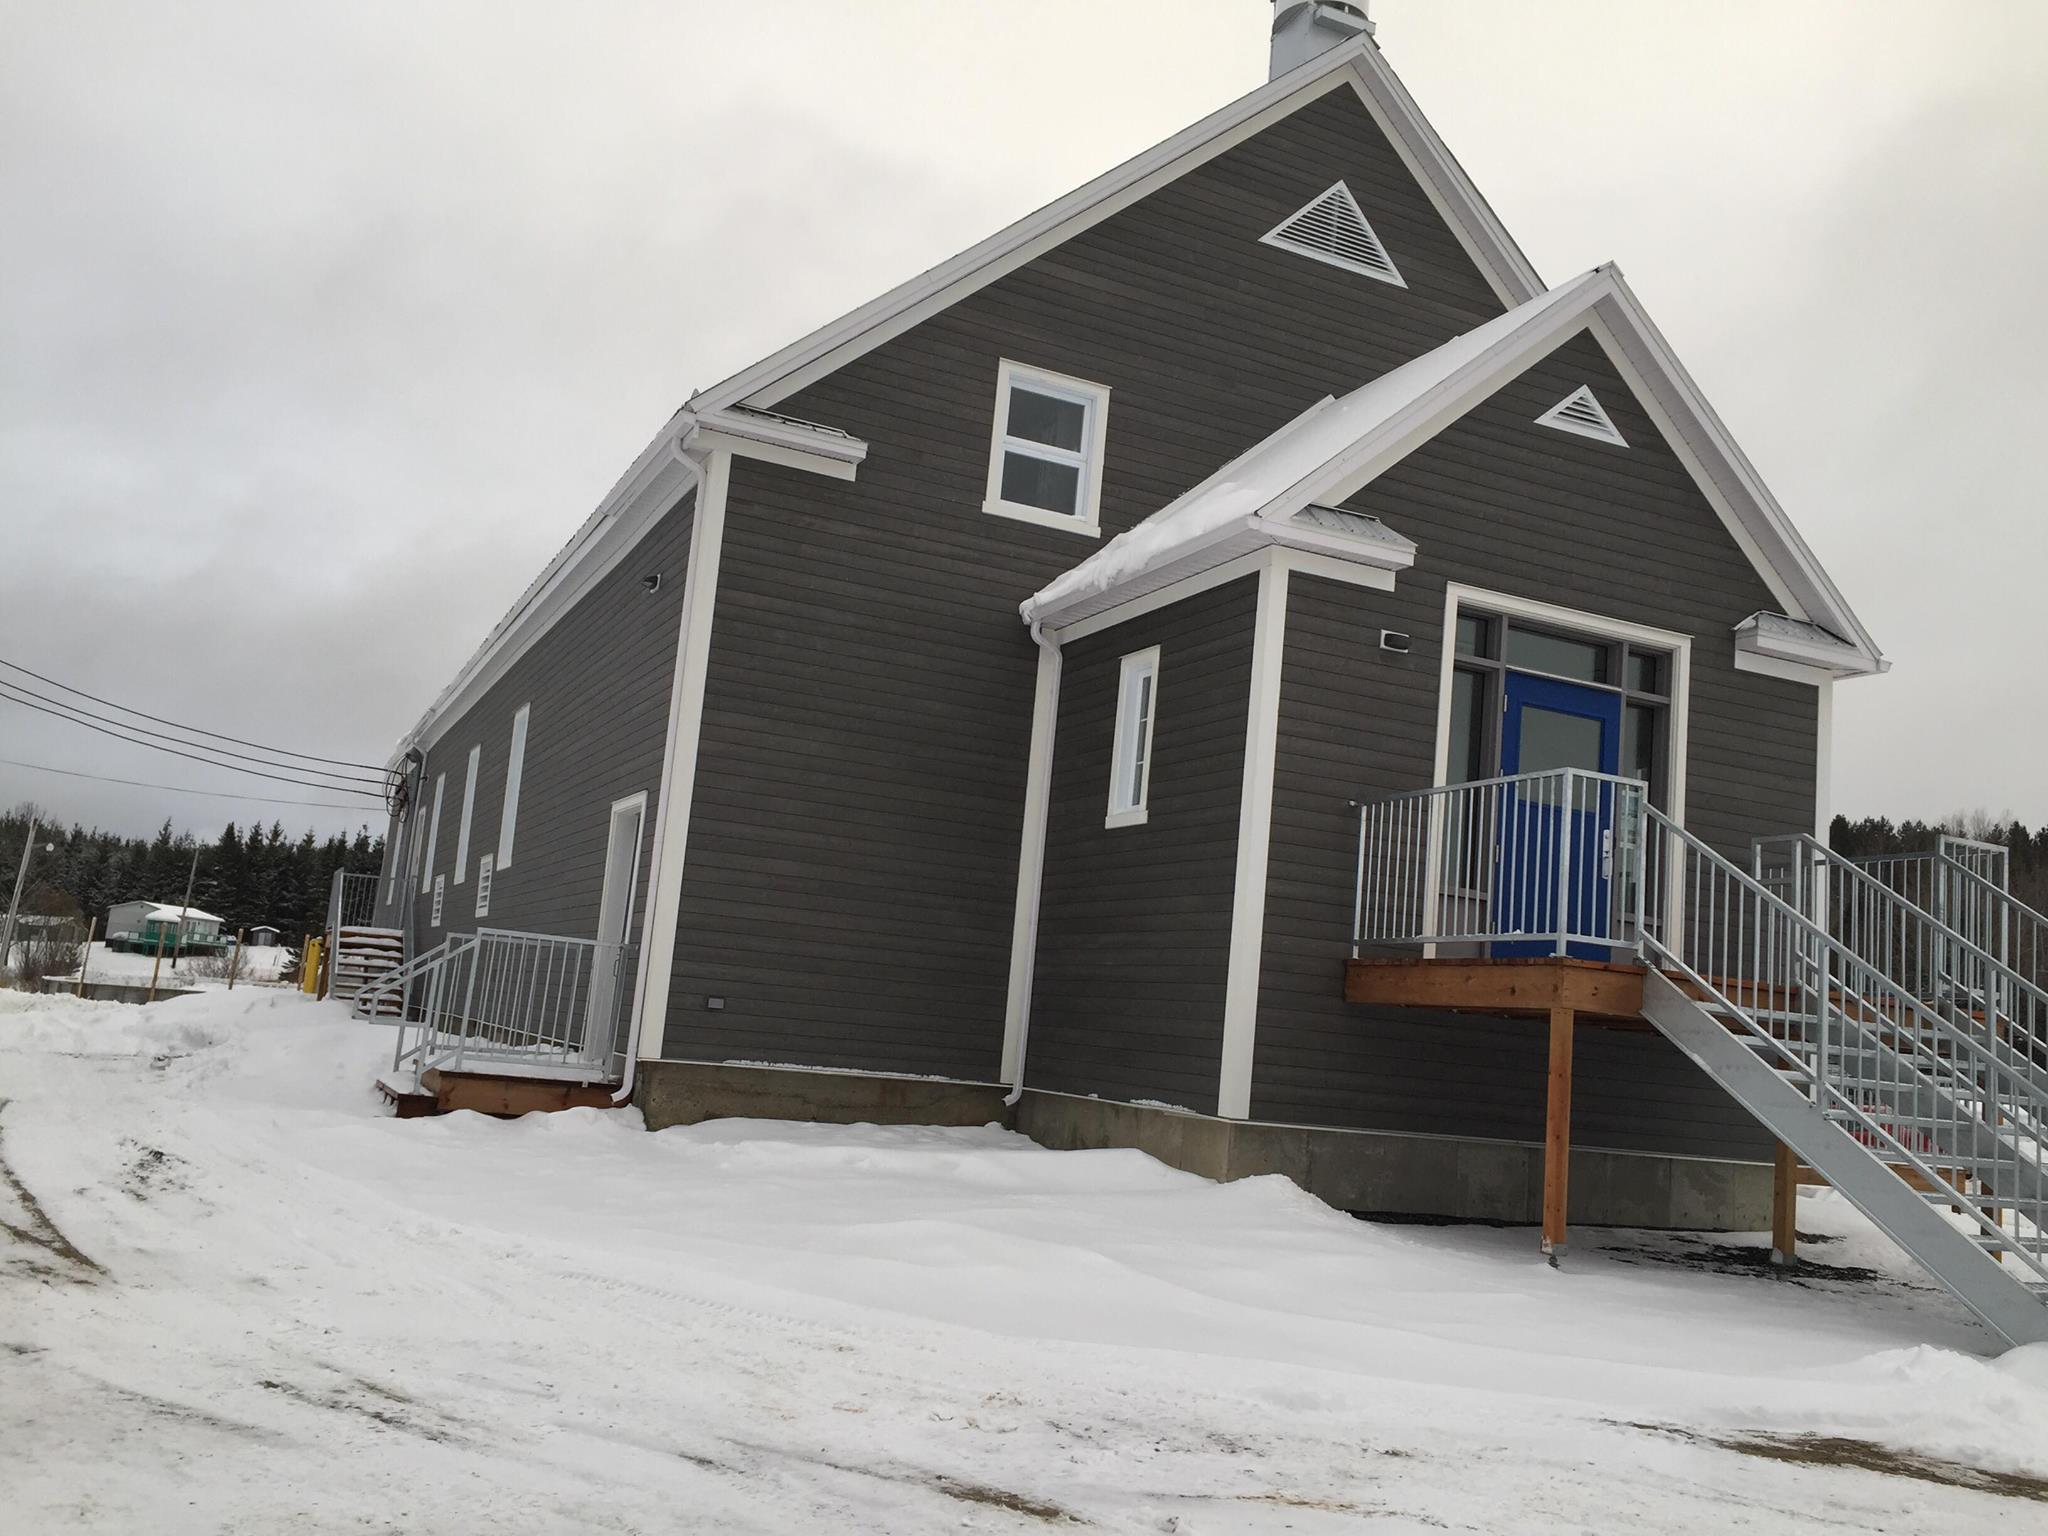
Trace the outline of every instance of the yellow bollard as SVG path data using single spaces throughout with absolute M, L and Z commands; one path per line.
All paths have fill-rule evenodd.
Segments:
M 307 937 L 302 950 L 301 981 L 302 990 L 310 994 L 317 994 L 322 957 L 323 938 L 318 937 Z

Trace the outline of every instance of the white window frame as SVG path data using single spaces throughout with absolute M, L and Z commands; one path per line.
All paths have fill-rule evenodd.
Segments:
M 488 917 L 494 870 L 494 860 L 491 854 L 480 854 L 478 861 L 475 913 L 476 918 Z
M 421 868 L 420 895 L 428 894 L 432 886 L 438 836 L 438 828 L 444 797 L 446 775 L 445 771 L 436 776 L 433 804 L 427 827 L 424 859 Z
M 1107 386 L 1054 373 L 1004 359 L 999 362 L 988 473 L 983 508 L 986 513 L 1095 538 L 1100 536 L 1100 497 L 1110 391 Z M 1084 406 L 1083 449 L 1075 453 L 1007 435 L 1011 391 L 1015 386 Z M 1001 491 L 1005 455 L 1012 450 L 1028 457 L 1078 468 L 1077 510 L 1071 514 L 1004 500 Z
M 496 854 L 495 871 L 501 873 L 512 866 L 519 795 L 523 779 L 523 762 L 529 731 L 531 702 L 521 706 L 514 714 L 508 751 L 507 771 L 500 829 Z
M 1144 825 L 1148 818 L 1149 787 L 1153 768 L 1153 737 L 1159 706 L 1160 648 L 1155 646 L 1121 657 L 1105 828 Z
M 479 770 L 481 745 L 472 745 L 468 756 L 464 792 L 459 825 L 457 849 L 451 884 L 459 886 L 465 882 L 469 853 L 472 821 Z

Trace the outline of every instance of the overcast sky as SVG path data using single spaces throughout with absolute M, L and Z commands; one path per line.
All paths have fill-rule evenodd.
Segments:
M 1268 7 L 1259 0 L 576 4 L 0 3 L 0 656 L 118 701 L 263 743 L 376 763 L 683 397 L 1166 136 L 1265 79 Z M 1983 807 L 2048 824 L 2048 534 L 2040 485 L 2048 327 L 2039 284 L 2048 210 L 2048 4 L 1676 4 L 1374 0 L 1383 51 L 1548 282 L 1614 258 L 1896 665 L 1838 690 L 1837 808 L 1905 816 Z M 211 833 L 228 817 L 347 828 L 361 815 L 122 788 L 0 764 L 0 805 L 31 797 L 68 817 L 144 832 L 168 815 Z M 118 777 L 331 802 L 121 745 L 0 702 L 0 758 Z

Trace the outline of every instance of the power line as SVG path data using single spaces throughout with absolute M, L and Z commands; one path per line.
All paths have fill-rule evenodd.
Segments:
M 113 738 L 210 766 L 247 775 L 323 790 L 361 795 L 371 799 L 383 799 L 381 791 L 349 789 L 344 786 L 248 768 L 151 742 L 65 714 L 60 714 L 46 706 L 15 697 L 7 691 L 10 685 L 0 681 L 0 698 Z
M 381 791 L 386 781 L 382 775 L 373 779 L 256 756 L 185 739 L 94 712 L 1 678 L 0 690 L 10 690 L 2 696 L 26 695 L 82 718 L 78 724 L 92 719 L 121 730 L 155 738 L 222 757 L 231 758 L 348 783 L 377 785 Z
M 0 765 L 105 783 L 232 800 L 240 802 L 360 811 L 366 808 L 358 805 L 247 795 L 119 778 L 4 758 L 0 758 Z
M 117 711 L 192 734 L 204 736 L 280 756 L 298 758 L 314 763 L 323 763 L 382 772 L 383 766 L 337 759 L 276 748 L 195 727 L 127 707 L 63 683 L 0 657 L 0 667 L 28 676 L 66 693 L 74 694 Z

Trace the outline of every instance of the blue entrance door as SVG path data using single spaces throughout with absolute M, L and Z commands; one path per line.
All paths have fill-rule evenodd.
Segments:
M 1532 785 L 1506 788 L 1499 818 L 1501 845 L 1497 860 L 1494 895 L 1497 932 L 1605 934 L 1608 930 L 1612 844 L 1616 807 L 1615 786 L 1598 781 L 1576 781 L 1569 793 L 1561 775 Z M 1515 776 L 1569 767 L 1611 775 L 1618 771 L 1621 737 L 1621 699 L 1617 693 L 1570 682 L 1509 671 L 1506 676 L 1501 743 L 1502 773 Z M 1492 952 L 1501 956 L 1555 953 L 1553 938 L 1496 942 Z M 1582 958 L 1607 960 L 1610 946 L 1574 942 L 1566 951 Z

